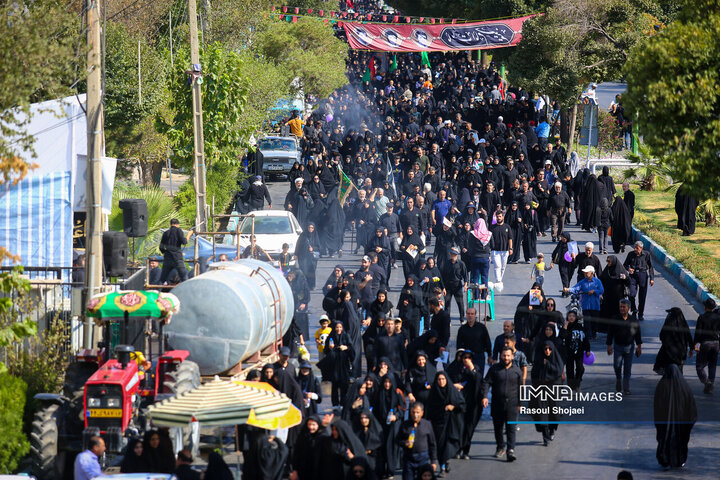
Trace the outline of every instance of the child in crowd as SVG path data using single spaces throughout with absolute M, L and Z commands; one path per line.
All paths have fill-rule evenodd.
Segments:
M 318 350 L 319 354 L 319 359 L 321 359 L 325 356 L 324 351 L 324 347 L 327 336 L 331 333 L 330 322 L 330 318 L 326 315 L 322 315 L 319 320 L 320 326 L 316 331 L 314 335 Z
M 552 262 L 550 265 L 546 265 L 544 261 L 544 254 L 540 252 L 537 255 L 537 262 L 533 266 L 530 277 L 542 288 L 544 281 L 544 272 L 552 269 L 553 267 Z
M 505 334 L 504 342 L 504 346 L 511 349 L 514 355 L 513 362 L 514 365 L 521 369 L 522 373 L 523 384 L 525 384 L 528 368 L 528 362 L 525 354 L 522 352 L 516 349 L 516 343 L 517 339 L 513 333 L 508 333 L 510 334 Z

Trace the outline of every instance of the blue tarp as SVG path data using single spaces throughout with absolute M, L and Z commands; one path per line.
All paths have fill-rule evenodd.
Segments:
M 10 186 L 0 195 L 0 244 L 10 252 L 21 257 L 21 265 L 29 266 L 72 267 L 73 216 L 71 196 L 71 171 L 62 171 L 39 176 L 28 177 L 14 186 Z
M 211 242 L 201 237 L 198 237 L 198 243 L 199 257 L 209 257 L 213 255 L 213 247 Z M 237 256 L 237 248 L 234 246 L 230 246 L 216 243 L 215 252 L 216 256 L 219 256 L 224 253 L 232 260 Z M 188 241 L 188 245 L 183 250 L 183 254 L 186 261 L 194 259 L 194 236 Z M 240 248 L 240 254 L 243 250 L 243 247 Z

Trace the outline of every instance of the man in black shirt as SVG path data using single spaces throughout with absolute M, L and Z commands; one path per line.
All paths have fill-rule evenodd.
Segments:
M 634 314 L 630 314 L 630 302 L 625 299 L 621 299 L 619 306 L 620 314 L 611 325 L 609 325 L 606 343 L 608 355 L 613 355 L 613 365 L 616 377 L 616 389 L 618 392 L 622 390 L 625 395 L 630 395 L 629 385 L 632 368 L 632 362 L 633 352 L 638 358 L 642 352 L 642 339 L 640 325 Z
M 712 392 L 716 371 L 719 347 L 718 334 L 720 327 L 720 315 L 715 311 L 716 303 L 712 298 L 708 298 L 704 303 L 704 313 L 700 315 L 697 321 L 695 330 L 694 341 L 695 349 L 698 353 L 696 361 L 696 369 L 698 377 L 705 386 L 704 393 L 708 394 Z M 707 366 L 707 374 L 705 371 Z
M 192 228 L 188 231 L 187 235 L 183 235 L 182 231 L 179 227 L 179 220 L 173 218 L 170 222 L 170 228 L 163 233 L 160 244 L 160 249 L 164 256 L 162 269 L 160 277 L 160 285 L 165 283 L 174 268 L 177 272 L 181 282 L 187 279 L 188 273 L 184 261 L 182 251 L 182 246 L 186 244 L 193 232 Z
M 623 265 L 627 270 L 630 276 L 630 296 L 633 312 L 637 311 L 639 321 L 643 321 L 645 304 L 647 295 L 648 281 L 650 286 L 654 286 L 654 271 L 651 256 L 649 252 L 644 250 L 644 245 L 642 241 L 635 242 L 633 251 L 629 252 Z M 635 300 L 639 292 L 639 301 L 637 305 L 637 310 Z
M 570 208 L 570 198 L 567 193 L 563 191 L 561 182 L 556 182 L 550 195 L 548 202 L 548 213 L 551 219 L 551 226 L 552 240 L 556 242 L 558 238 L 563 232 L 566 215 Z
M 421 233 L 425 231 L 425 226 L 421 216 L 420 210 L 415 207 L 415 201 L 413 197 L 409 196 L 406 201 L 406 206 L 399 216 L 403 232 L 406 231 L 408 226 L 413 226 L 413 232 Z
M 504 222 L 504 212 L 496 212 L 496 224 L 492 225 L 490 229 L 492 236 L 490 240 L 491 258 L 495 275 L 497 292 L 502 291 L 503 287 L 503 278 L 509 255 L 512 255 L 513 250 L 512 233 L 511 227 Z
M 585 277 L 585 273 L 582 271 L 588 266 L 593 266 L 595 270 L 595 276 L 599 278 L 602 272 L 602 266 L 599 258 L 594 253 L 594 244 L 591 242 L 586 242 L 584 252 L 580 252 L 575 258 L 575 262 L 577 269 L 577 282 L 579 283 Z
M 422 418 L 424 414 L 424 406 L 421 402 L 416 402 L 411 405 L 409 419 L 403 422 L 397 437 L 398 444 L 403 447 L 404 452 L 403 473 L 403 480 L 411 480 L 416 478 L 416 474 L 420 467 L 431 463 L 433 470 L 437 470 L 437 447 L 432 425 L 429 421 Z
M 456 344 L 458 349 L 470 350 L 473 354 L 473 363 L 480 372 L 484 372 L 485 362 L 486 355 L 488 363 L 493 364 L 491 342 L 487 328 L 483 323 L 477 321 L 476 309 L 471 307 L 467 309 L 466 318 L 466 322 L 458 329 Z
M 450 315 L 452 300 L 454 298 L 458 306 L 460 318 L 462 319 L 465 314 L 465 304 L 464 293 L 467 287 L 467 269 L 465 264 L 459 258 L 459 251 L 457 247 L 451 247 L 449 254 L 449 260 L 444 263 L 442 271 L 443 282 L 446 290 L 445 295 L 445 311 Z
M 394 213 L 394 204 L 391 202 L 386 205 L 386 212 L 379 218 L 379 225 L 385 229 L 385 233 L 390 242 L 391 250 L 391 254 L 390 263 L 393 269 L 398 267 L 395 264 L 397 256 L 398 242 L 398 238 L 402 239 L 402 227 L 398 215 Z
M 516 425 L 507 423 L 517 420 L 520 406 L 520 387 L 523 383 L 522 378 L 522 372 L 519 367 L 513 365 L 513 351 L 509 348 L 503 348 L 500 357 L 500 362 L 491 366 L 483 382 L 482 404 L 485 409 L 489 403 L 488 396 L 490 388 L 492 388 L 492 400 L 491 411 L 497 448 L 494 456 L 499 459 L 506 454 L 506 446 L 503 435 L 503 429 L 507 434 L 507 461 L 511 462 L 516 459 L 515 450 Z

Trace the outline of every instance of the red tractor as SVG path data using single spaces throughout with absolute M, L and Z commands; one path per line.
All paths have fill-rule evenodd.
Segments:
M 151 426 L 143 413 L 147 407 L 157 401 L 191 390 L 200 384 L 200 374 L 197 364 L 187 360 L 190 352 L 183 350 L 165 351 L 163 329 L 173 311 L 177 309 L 177 299 L 166 294 L 138 291 L 107 294 L 104 304 L 90 303 L 87 310 L 103 328 L 104 343 L 100 344 L 97 353 L 82 352 L 76 361 L 69 366 L 63 394 L 39 394 L 35 397 L 43 406 L 35 415 L 31 435 L 32 473 L 42 480 L 56 480 L 72 477 L 72 463 L 76 454 L 84 450 L 90 437 L 98 435 L 105 439 L 108 457 L 118 456 L 129 439 L 143 435 Z M 142 301 L 150 304 L 147 309 L 135 308 Z M 153 343 L 158 345 L 157 354 L 152 354 Z M 154 308 L 164 302 L 165 310 Z M 123 304 L 131 305 L 123 311 Z M 116 311 L 120 305 L 121 314 Z M 114 355 L 107 359 L 110 352 Z

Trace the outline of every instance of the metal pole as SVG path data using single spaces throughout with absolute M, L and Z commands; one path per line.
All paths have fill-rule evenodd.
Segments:
M 194 143 L 194 182 L 196 197 L 196 231 L 201 232 L 207 231 L 206 216 L 206 175 L 204 149 L 203 118 L 202 113 L 202 96 L 201 85 L 198 81 L 199 76 L 193 75 L 193 121 Z M 191 71 L 195 73 L 201 73 L 200 59 L 199 54 L 198 25 L 196 0 L 188 0 L 188 11 L 190 31 L 191 55 Z M 195 260 L 197 263 L 197 250 Z
M 173 188 L 172 173 L 171 171 L 172 167 L 170 153 L 168 153 L 167 164 L 169 180 L 169 186 L 170 194 L 172 197 L 173 193 Z
M 103 127 L 101 48 L 101 31 L 100 16 L 103 0 L 94 0 L 87 10 L 87 21 L 88 27 L 87 40 L 88 44 L 87 63 L 88 76 L 87 81 L 87 160 L 86 183 L 87 193 L 86 198 L 87 214 L 86 263 L 86 279 L 87 301 L 99 292 L 102 281 L 103 254 L 102 249 L 102 167 L 101 160 L 103 153 L 104 138 Z M 84 348 L 93 348 L 93 323 L 86 317 L 84 329 Z
M 173 44 L 172 23 L 172 9 L 170 9 L 169 12 L 169 42 L 171 61 L 171 70 L 174 70 L 174 65 Z
M 141 41 L 138 41 L 138 88 L 139 104 L 142 105 L 142 100 L 141 79 Z
M 590 115 L 588 127 L 588 139 L 587 146 L 588 148 L 587 153 L 586 168 L 589 168 L 590 164 L 590 152 L 592 136 L 593 115 L 594 109 L 592 104 L 590 104 Z

